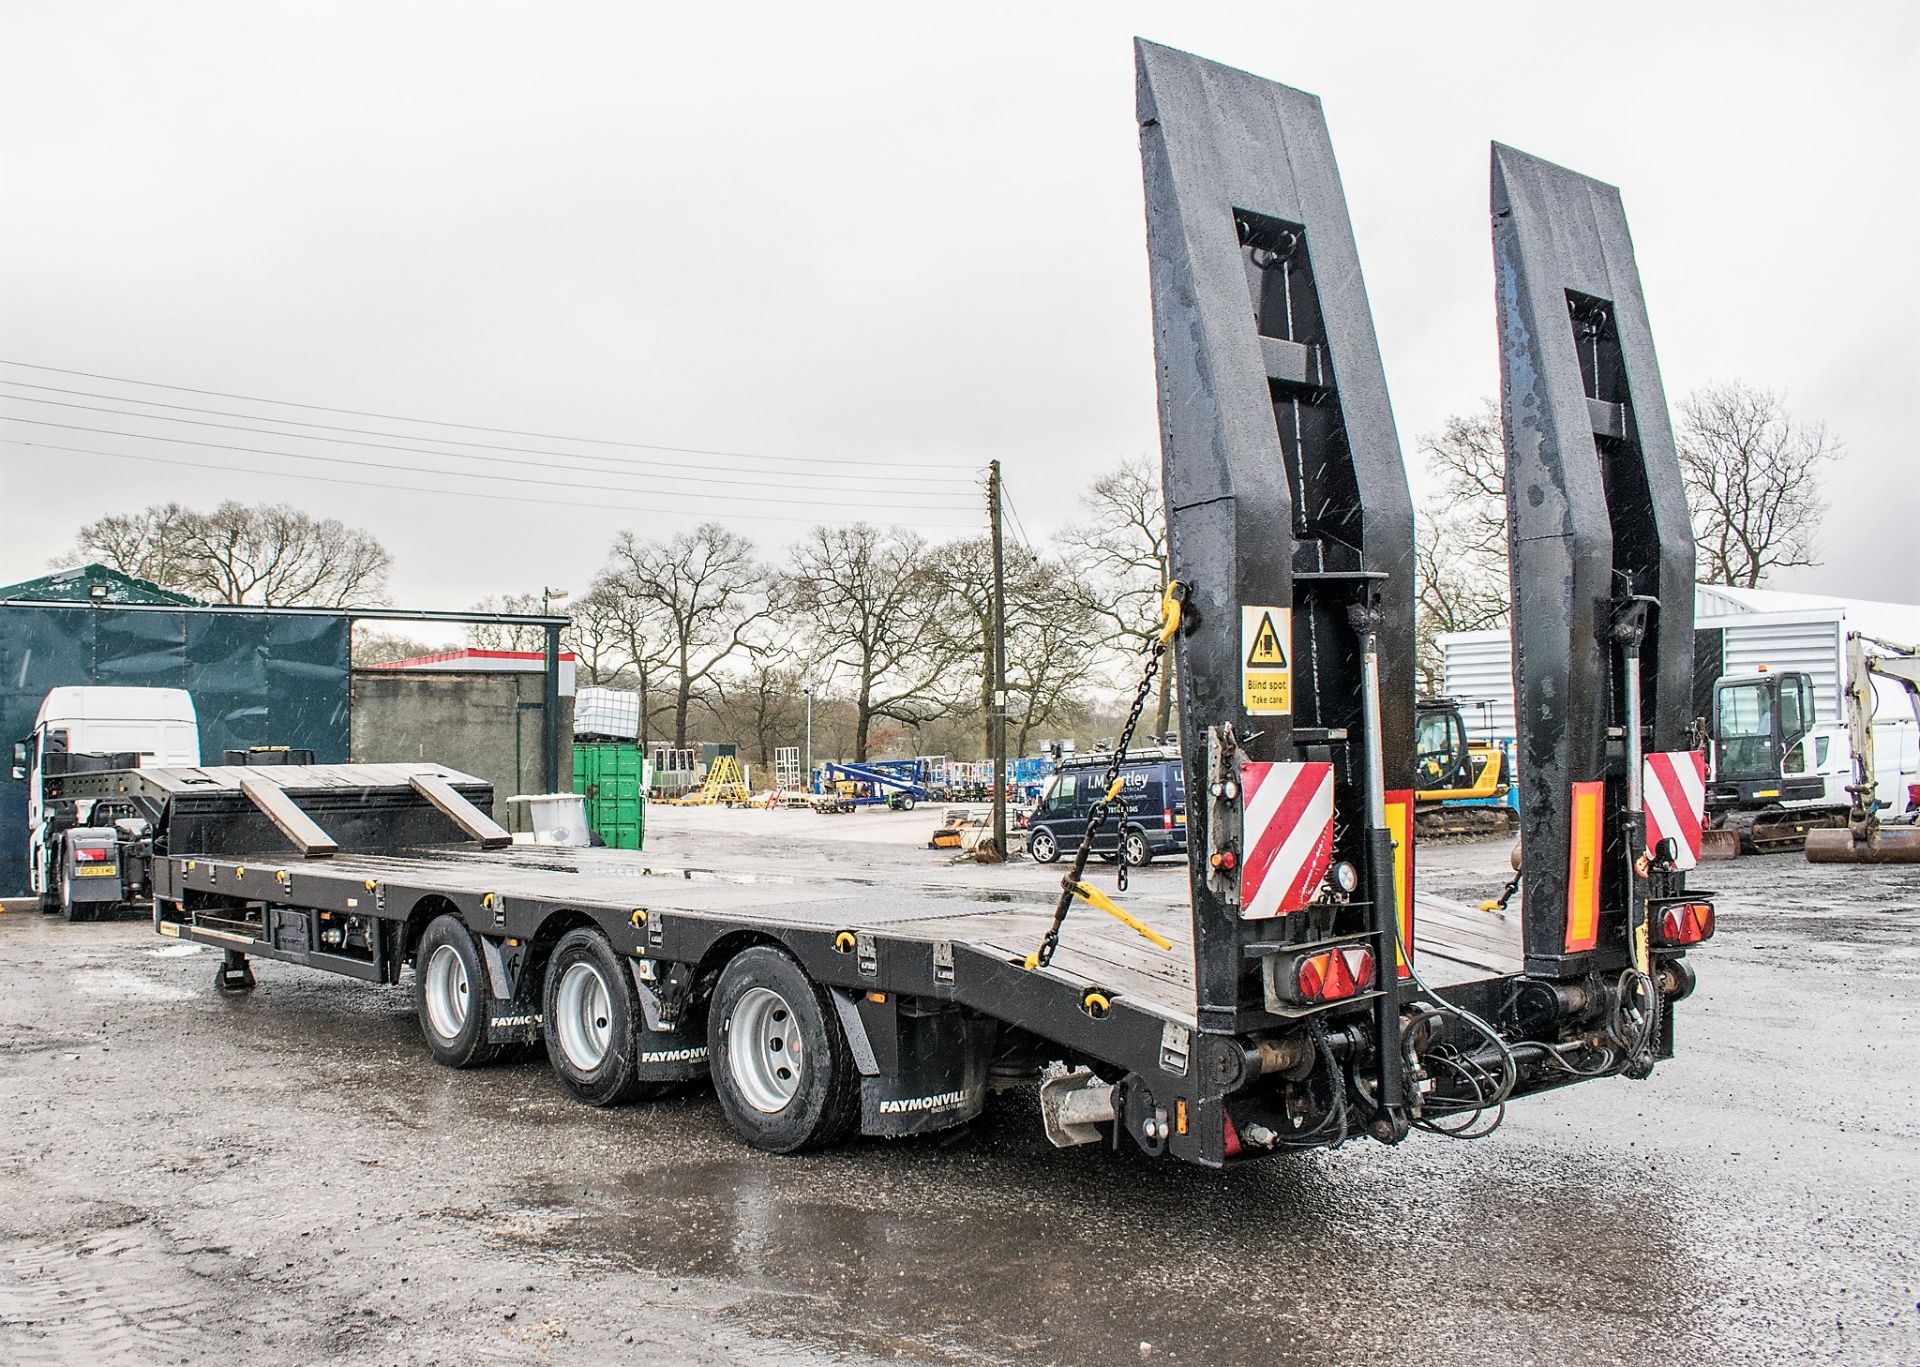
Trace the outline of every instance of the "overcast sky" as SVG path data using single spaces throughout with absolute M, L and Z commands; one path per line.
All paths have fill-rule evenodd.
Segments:
M 1022 527 L 1036 542 L 1074 515 L 1080 490 L 1119 457 L 1158 449 L 1130 38 L 1138 32 L 1321 95 L 1346 185 L 1404 448 L 1498 388 L 1486 199 L 1488 142 L 1496 138 L 1622 187 L 1669 396 L 1727 377 L 1776 388 L 1845 441 L 1818 569 L 1781 576 L 1774 586 L 1920 602 L 1920 501 L 1913 407 L 1920 367 L 1915 251 L 1920 6 L 1711 4 L 806 6 L 581 4 L 0 4 L 0 358 L 114 379 L 0 366 L 0 414 L 67 427 L 0 422 L 1 583 L 41 573 L 86 519 L 162 501 L 283 500 L 369 528 L 394 552 L 393 599 L 404 606 L 464 607 L 486 594 L 586 586 L 617 530 L 670 531 L 717 516 L 772 550 L 819 520 L 906 521 L 937 537 L 980 527 L 975 471 L 999 456 Z M 654 450 L 414 425 L 395 416 L 682 449 Z M 396 451 L 395 433 L 463 439 L 471 460 Z M 303 430 L 325 441 L 242 432 L 268 414 L 362 431 Z M 139 381 L 390 416 L 356 417 L 127 384 Z M 327 456 L 304 461 L 188 442 Z M 142 459 L 25 448 L 20 439 Z

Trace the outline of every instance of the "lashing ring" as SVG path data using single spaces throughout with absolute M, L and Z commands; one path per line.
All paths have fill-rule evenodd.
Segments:
M 840 930 L 834 937 L 833 945 L 836 952 L 844 954 L 853 952 L 857 946 L 858 940 L 854 932 L 847 930 Z
M 1106 1018 L 1112 1011 L 1112 1002 L 1110 997 L 1097 989 L 1089 989 L 1081 996 L 1081 1008 L 1091 1019 L 1098 1020 Z

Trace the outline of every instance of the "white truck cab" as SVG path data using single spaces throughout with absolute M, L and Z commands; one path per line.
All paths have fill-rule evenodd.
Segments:
M 46 907 L 63 881 L 55 865 L 65 860 L 63 830 L 87 828 L 92 811 L 75 811 L 68 820 L 55 820 L 44 792 L 49 755 L 134 755 L 137 767 L 200 765 L 198 718 L 190 694 L 184 689 L 107 686 L 69 686 L 50 690 L 38 711 L 32 735 L 14 746 L 13 778 L 28 782 L 28 847 L 31 888 Z

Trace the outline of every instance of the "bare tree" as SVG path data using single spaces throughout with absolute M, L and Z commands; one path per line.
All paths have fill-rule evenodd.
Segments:
M 793 549 L 793 612 L 810 626 L 816 645 L 824 654 L 842 657 L 854 674 L 854 759 L 866 759 L 877 719 L 891 719 L 915 727 L 949 712 L 954 706 L 952 679 L 959 652 L 942 616 L 951 610 L 943 580 L 929 567 L 927 546 L 919 536 L 898 528 L 884 530 L 865 523 L 840 527 L 817 527 Z
M 563 646 L 575 654 L 579 681 L 588 686 L 619 686 L 631 681 L 635 673 L 632 659 L 626 647 L 624 622 L 617 594 L 611 585 L 596 578 L 588 593 L 568 605 L 569 625 L 562 633 Z
M 1444 690 L 1444 662 L 1437 638 L 1444 633 L 1490 629 L 1507 623 L 1509 611 L 1505 453 L 1501 411 L 1496 401 L 1484 398 L 1476 412 L 1448 417 L 1440 431 L 1421 436 L 1418 447 L 1439 489 L 1420 506 L 1415 545 L 1416 669 L 1422 691 L 1433 695 Z
M 182 588 L 190 574 L 178 528 L 191 514 L 178 502 L 151 506 L 136 513 L 107 515 L 80 529 L 74 547 L 49 567 L 62 568 L 78 563 L 97 562 L 166 588 Z
M 364 625 L 353 632 L 351 648 L 351 659 L 354 667 L 391 663 L 432 654 L 444 648 L 390 632 L 365 629 Z
M 1086 521 L 1066 529 L 1059 537 L 1068 559 L 1077 564 L 1088 593 L 1082 604 L 1098 620 L 1105 643 L 1114 654 L 1133 662 L 1158 630 L 1159 604 L 1169 578 L 1165 510 L 1158 469 L 1147 456 L 1127 460 L 1097 481 L 1082 499 L 1089 515 Z M 1155 732 L 1162 735 L 1170 729 L 1174 698 L 1173 669 L 1160 671 L 1155 712 Z
M 1022 753 L 1035 727 L 1072 715 L 1086 688 L 1102 627 L 1089 605 L 1094 595 L 1063 561 L 1043 559 L 1024 544 L 1005 547 L 1004 562 L 1009 743 L 1015 753 Z M 964 714 L 978 726 L 981 755 L 991 754 L 992 681 L 988 663 L 988 646 L 994 622 L 991 540 L 984 536 L 942 545 L 930 556 L 929 567 L 941 580 L 952 608 L 944 618 L 956 674 L 965 669 L 975 687 Z
M 1010 750 L 1015 756 L 1028 753 L 1038 727 L 1067 727 L 1087 712 L 1087 683 L 1096 651 L 1093 617 L 1083 587 L 1064 590 L 1055 602 L 1058 610 L 1028 612 L 1017 618 L 1009 612 L 1008 670 L 1009 724 L 1013 729 Z M 1055 566 L 1061 585 L 1071 585 L 1066 565 Z
M 1747 587 L 1758 586 L 1775 569 L 1814 566 L 1820 524 L 1828 505 L 1821 489 L 1825 468 L 1840 458 L 1845 448 L 1819 423 L 1797 423 L 1775 391 L 1736 381 L 1706 386 L 1689 394 L 1680 404 L 1679 455 L 1696 531 L 1698 574 L 1706 582 Z
M 138 514 L 107 517 L 80 529 L 74 554 L 215 603 L 344 607 L 383 603 L 392 557 L 376 539 L 335 519 L 318 520 L 288 505 L 245 505 L 230 500 L 205 513 L 170 504 L 151 507 Z
M 470 647 L 477 650 L 540 652 L 545 650 L 545 629 L 538 626 L 485 622 L 467 624 L 466 637 Z M 545 615 L 547 605 L 541 594 L 525 593 L 487 596 L 474 603 L 470 611 L 508 615 Z
M 1452 524 L 1448 529 L 1452 546 L 1495 558 L 1504 566 L 1507 558 L 1507 442 L 1500 421 L 1500 405 L 1491 399 L 1482 399 L 1476 412 L 1453 414 L 1439 429 L 1420 438 L 1420 454 L 1426 458 L 1428 471 L 1441 483 L 1437 507 L 1445 510 Z
M 629 671 L 638 695 L 638 743 L 644 751 L 652 739 L 652 723 L 669 709 L 655 700 L 657 684 L 665 665 L 664 643 L 667 637 L 664 620 L 655 603 L 633 596 L 609 569 L 597 576 L 587 597 L 595 604 L 594 613 L 614 640 L 609 657 L 622 660 L 619 672 Z
M 723 666 L 739 658 L 750 630 L 769 613 L 769 571 L 755 558 L 752 543 L 717 523 L 709 522 L 665 541 L 642 541 L 625 531 L 616 539 L 605 578 L 613 591 L 634 601 L 639 616 L 648 617 L 659 633 L 648 653 L 664 662 L 665 682 L 671 693 L 675 747 L 686 746 L 691 707 L 705 694 Z
M 1507 580 L 1506 557 L 1480 548 L 1473 540 L 1474 515 L 1435 498 L 1422 504 L 1417 522 L 1414 560 L 1416 631 L 1416 670 L 1421 691 L 1432 696 L 1444 691 L 1444 660 L 1438 639 L 1443 633 L 1490 629 L 1507 623 L 1511 590 Z

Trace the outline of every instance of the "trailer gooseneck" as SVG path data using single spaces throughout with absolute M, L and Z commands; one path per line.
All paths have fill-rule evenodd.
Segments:
M 1502 147 L 1494 155 L 1494 217 L 1522 706 L 1524 890 L 1514 923 L 1413 895 L 1413 516 L 1359 264 L 1324 120 L 1314 97 L 1144 42 L 1137 63 L 1172 578 L 1185 596 L 1173 649 L 1180 687 L 1189 877 L 1178 895 L 1122 894 L 1127 914 L 1172 948 L 1162 951 L 1080 894 L 1057 924 L 1052 896 L 871 882 L 832 868 L 783 873 L 662 867 L 640 853 L 511 848 L 491 821 L 487 786 L 432 765 L 149 770 L 71 776 L 72 796 L 137 796 L 157 809 L 153 878 L 158 932 L 224 949 L 220 986 L 246 989 L 255 957 L 301 963 L 376 982 L 411 980 L 428 1049 L 449 1066 L 479 1065 L 504 1046 L 543 1040 L 555 1072 L 582 1102 L 614 1105 L 674 1081 L 710 1076 L 731 1124 L 756 1147 L 791 1152 L 855 1132 L 901 1136 L 967 1121 L 997 1083 L 1038 1081 L 1043 1125 L 1055 1143 L 1120 1142 L 1212 1167 L 1357 1137 L 1485 1133 L 1509 1098 L 1611 1073 L 1642 1074 L 1673 1049 L 1674 1011 L 1694 983 L 1684 950 L 1711 933 L 1712 906 L 1684 888 L 1697 834 L 1642 778 L 1679 763 L 1691 661 L 1691 552 L 1671 438 L 1617 192 Z

